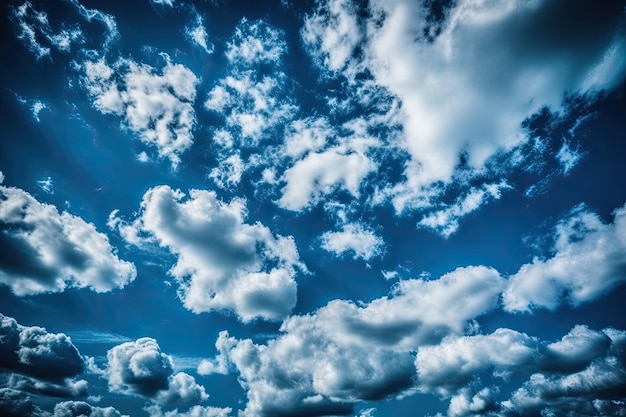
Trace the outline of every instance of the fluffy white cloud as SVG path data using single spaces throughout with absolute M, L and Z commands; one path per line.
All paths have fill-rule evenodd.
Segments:
M 131 242 L 137 242 L 137 236 L 142 234 L 168 248 L 178 259 L 170 271 L 180 285 L 180 295 L 185 306 L 196 313 L 215 310 L 233 310 L 245 323 L 257 317 L 276 320 L 286 317 L 296 303 L 296 268 L 307 270 L 299 259 L 299 255 L 292 237 L 274 236 L 268 228 L 260 223 L 250 224 L 245 223 L 246 213 L 245 200 L 233 199 L 230 203 L 220 202 L 215 192 L 204 190 L 191 190 L 188 198 L 180 190 L 174 190 L 167 186 L 158 186 L 147 191 L 144 195 L 139 216 L 130 226 L 112 215 L 109 224 L 119 229 Z
M 488 415 L 489 412 L 497 410 L 497 405 L 492 392 L 489 388 L 484 388 L 476 392 L 468 388 L 462 390 L 451 398 L 448 410 L 448 417 L 454 417 L 471 416 Z
M 106 373 L 111 391 L 129 394 L 136 394 L 152 399 L 159 404 L 174 405 L 184 410 L 208 400 L 208 396 L 203 386 L 197 384 L 193 377 L 183 372 L 174 374 L 174 367 L 172 358 L 161 351 L 157 341 L 151 338 L 140 338 L 133 342 L 126 342 L 116 346 L 107 352 L 107 364 Z
M 125 415 L 122 415 L 119 411 L 112 407 L 100 407 L 94 406 L 82 401 L 65 401 L 55 405 L 54 410 L 54 417 L 129 417 Z
M 520 366 L 532 364 L 538 360 L 538 341 L 522 333 L 508 329 L 497 329 L 494 333 L 486 335 L 478 335 L 448 338 L 438 345 L 420 347 L 415 361 L 420 389 L 426 392 L 435 392 L 441 395 L 450 395 L 468 383 L 476 376 L 492 368 L 494 373 L 502 375 Z M 463 396 L 458 401 L 467 397 Z
M 605 333 L 611 340 L 611 346 L 606 355 L 596 359 L 581 371 L 561 375 L 553 375 L 542 373 L 534 373 L 524 385 L 513 393 L 510 399 L 502 403 L 503 414 L 520 415 L 540 414 L 545 415 L 581 415 L 600 416 L 623 415 L 623 403 L 626 398 L 624 387 L 626 383 L 626 372 L 624 368 L 624 351 L 626 339 L 626 332 L 606 328 Z
M 518 272 L 509 278 L 508 286 L 503 295 L 504 306 L 507 311 L 528 311 L 534 308 L 554 309 L 563 302 L 576 305 L 593 300 L 624 282 L 626 275 L 624 271 L 626 264 L 626 206 L 615 210 L 613 224 L 605 224 L 599 216 L 580 205 L 569 216 L 558 223 L 555 233 L 554 256 L 544 260 L 536 258 L 530 263 L 523 265 Z
M 137 276 L 134 264 L 119 259 L 106 236 L 98 232 L 93 224 L 66 212 L 59 213 L 56 207 L 38 201 L 28 193 L 19 188 L 0 186 L 0 245 L 3 249 L 0 255 L 0 282 L 9 286 L 14 293 L 19 296 L 48 292 L 59 292 L 68 287 L 89 288 L 97 292 L 105 292 L 125 286 Z
M 352 62 L 357 48 L 364 38 L 364 31 L 357 19 L 357 7 L 352 0 L 330 0 L 326 2 L 320 2 L 318 8 L 314 14 L 306 17 L 301 33 L 302 38 L 319 66 L 328 68 L 332 71 L 341 71 Z M 351 75 L 355 72 L 353 68 L 347 68 L 347 73 Z
M 236 186 L 240 183 L 242 175 L 245 170 L 245 164 L 239 153 L 235 153 L 220 161 L 218 167 L 213 168 L 209 174 L 209 176 L 215 183 L 219 187 L 223 189 L 230 189 Z
M 148 413 L 150 417 L 230 417 L 232 410 L 231 408 L 221 408 L 209 406 L 194 406 L 185 412 L 183 412 L 177 409 L 169 411 L 163 411 L 160 406 L 154 404 L 144 408 L 144 410 Z
M 505 282 L 494 270 L 482 267 L 470 267 L 456 270 L 433 281 L 415 280 L 401 281 L 390 295 L 359 306 L 349 301 L 335 300 L 311 314 L 290 317 L 281 324 L 281 335 L 264 345 L 256 344 L 249 339 L 239 340 L 222 331 L 216 344 L 219 353 L 215 359 L 203 362 L 199 368 L 200 373 L 224 373 L 233 367 L 239 372 L 241 385 L 247 390 L 248 402 L 243 415 L 329 415 L 350 413 L 355 402 L 365 400 L 377 400 L 406 391 L 413 386 L 415 377 L 414 352 L 421 346 L 439 342 L 445 336 L 452 333 L 461 334 L 471 319 L 484 313 L 493 307 Z
M 342 230 L 338 232 L 325 232 L 321 237 L 321 247 L 326 250 L 340 256 L 346 252 L 354 252 L 354 258 L 361 258 L 367 261 L 372 258 L 382 254 L 384 243 L 381 237 L 377 236 L 372 230 L 367 229 L 360 224 L 356 223 L 342 225 Z
M 82 79 L 83 85 L 93 100 L 93 106 L 103 114 L 114 114 L 121 117 L 125 126 L 138 135 L 141 141 L 156 148 L 159 157 L 168 158 L 174 169 L 179 163 L 181 154 L 190 148 L 193 143 L 192 131 L 196 122 L 195 112 L 193 105 L 196 95 L 196 87 L 199 80 L 192 71 L 180 64 L 173 64 L 168 55 L 163 55 L 166 63 L 159 75 L 156 69 L 145 64 L 139 64 L 129 59 L 120 59 L 111 67 L 102 59 L 95 61 L 86 61 L 81 65 L 84 75 Z
M 237 66 L 242 65 L 248 65 L 260 63 L 275 63 L 280 61 L 287 48 L 283 33 L 278 29 L 272 27 L 262 20 L 251 22 L 244 18 L 238 25 L 232 38 L 227 45 L 226 56 L 230 63 Z
M 284 179 L 287 183 L 282 190 L 282 195 L 278 203 L 282 207 L 290 210 L 299 211 L 317 203 L 324 196 L 338 189 L 346 190 L 354 197 L 358 197 L 363 180 L 369 174 L 376 171 L 376 164 L 367 156 L 363 152 L 353 151 L 343 146 L 331 148 L 322 152 L 311 152 L 284 172 Z
M 403 132 L 395 144 L 408 152 L 403 181 L 382 186 L 374 202 L 381 203 L 391 200 L 397 212 L 413 209 L 422 210 L 437 206 L 445 193 L 456 184 L 457 203 L 486 204 L 487 198 L 474 199 L 472 195 L 486 188 L 466 179 L 477 178 L 486 184 L 498 184 L 502 169 L 488 163 L 529 140 L 521 123 L 546 106 L 553 112 L 565 111 L 562 105 L 565 94 L 579 95 L 593 101 L 599 91 L 612 89 L 620 84 L 626 72 L 626 38 L 623 24 L 624 10 L 617 4 L 601 9 L 584 2 L 536 1 L 523 4 L 513 0 L 500 2 L 466 0 L 455 2 L 447 8 L 441 21 L 433 22 L 426 3 L 407 0 L 375 0 L 364 6 L 349 0 L 328 0 L 320 2 L 317 10 L 306 18 L 301 34 L 308 51 L 318 63 L 333 73 L 342 72 L 352 84 L 356 85 L 369 78 L 401 100 L 401 121 Z M 458 217 L 469 213 L 460 207 L 451 207 L 426 216 L 421 226 L 432 227 L 445 234 L 451 234 L 458 225 Z M 558 155 L 567 173 L 576 161 L 576 155 L 564 149 Z M 515 158 L 521 156 L 513 152 L 506 158 Z M 472 200 L 464 202 L 463 194 Z

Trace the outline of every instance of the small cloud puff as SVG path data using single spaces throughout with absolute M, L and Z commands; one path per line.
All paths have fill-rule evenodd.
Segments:
M 326 250 L 335 253 L 338 257 L 347 252 L 353 252 L 355 259 L 360 258 L 367 261 L 376 256 L 380 256 L 384 249 L 384 241 L 371 230 L 364 228 L 360 223 L 350 223 L 342 226 L 342 230 L 337 232 L 325 232 L 321 237 L 321 247 Z

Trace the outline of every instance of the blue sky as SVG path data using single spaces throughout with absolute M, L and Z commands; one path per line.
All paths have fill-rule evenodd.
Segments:
M 413 0 L 224 1 L 140 0 L 132 1 L 6 1 L 2 6 L 0 166 L 0 414 L 10 416 L 357 416 L 623 416 L 626 400 L 626 321 L 622 304 L 626 293 L 626 101 L 626 2 L 548 1 Z

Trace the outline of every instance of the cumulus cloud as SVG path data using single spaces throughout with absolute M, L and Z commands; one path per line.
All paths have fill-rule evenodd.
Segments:
M 575 306 L 595 299 L 623 283 L 626 278 L 624 271 L 626 250 L 626 207 L 621 207 L 614 212 L 614 220 L 612 224 L 605 224 L 600 217 L 583 206 L 579 206 L 573 210 L 571 214 L 557 224 L 554 239 L 554 255 L 547 259 L 536 258 L 531 262 L 522 266 L 517 273 L 510 277 L 507 288 L 503 294 L 504 308 L 509 311 L 529 311 L 534 308 L 545 308 L 553 310 L 564 301 Z
M 377 236 L 373 231 L 366 228 L 362 225 L 358 223 L 350 223 L 342 226 L 342 230 L 337 232 L 325 232 L 321 237 L 321 247 L 326 250 L 334 253 L 339 256 L 347 252 L 353 252 L 354 259 L 359 258 L 366 260 L 366 261 L 374 257 L 382 254 L 384 243 L 381 237 Z
M 272 27 L 262 20 L 251 22 L 244 18 L 236 28 L 233 37 L 227 44 L 226 56 L 230 63 L 237 66 L 264 63 L 274 63 L 280 61 L 287 48 L 283 33 L 278 29 Z
M 250 339 L 238 340 L 224 332 L 220 333 L 216 346 L 219 352 L 216 358 L 203 362 L 199 368 L 201 373 L 224 373 L 236 368 L 243 388 L 247 389 L 248 402 L 243 415 L 329 415 L 350 413 L 355 402 L 366 400 L 377 400 L 406 391 L 414 385 L 415 370 L 413 353 L 421 346 L 439 342 L 445 335 L 462 333 L 470 320 L 493 308 L 505 282 L 496 271 L 481 266 L 458 269 L 433 281 L 415 280 L 401 281 L 388 297 L 384 297 L 359 305 L 349 301 L 335 300 L 311 314 L 290 317 L 281 324 L 281 334 L 264 345 L 253 343 Z
M 177 409 L 169 411 L 165 411 L 158 405 L 154 404 L 144 408 L 144 410 L 148 413 L 150 417 L 230 417 L 232 410 L 231 408 L 223 408 L 208 406 L 194 406 L 185 412 L 183 412 Z
M 323 68 L 327 68 L 334 72 L 346 69 L 348 74 L 352 75 L 356 72 L 354 68 L 348 68 L 350 63 L 354 65 L 354 56 L 364 36 L 364 30 L 357 18 L 358 6 L 351 0 L 330 0 L 326 2 L 319 2 L 316 12 L 306 17 L 301 33 L 302 39 L 318 65 Z
M 174 190 L 167 186 L 158 186 L 147 191 L 144 196 L 138 218 L 129 225 L 112 214 L 109 224 L 117 228 L 132 241 L 140 234 L 169 249 L 178 258 L 170 273 L 180 285 L 180 296 L 185 306 L 196 313 L 217 310 L 232 310 L 245 322 L 258 318 L 277 320 L 287 316 L 295 304 L 297 284 L 294 279 L 297 269 L 307 270 L 300 260 L 293 237 L 274 236 L 270 230 L 261 223 L 249 224 L 245 223 L 247 212 L 244 200 L 234 199 L 229 203 L 219 200 L 215 192 L 204 190 L 191 190 L 188 197 L 179 190 Z
M 142 142 L 156 149 L 159 157 L 169 159 L 174 169 L 180 162 L 180 156 L 193 145 L 193 131 L 196 121 L 195 111 L 193 105 L 196 95 L 196 87 L 199 81 L 193 72 L 181 64 L 174 64 L 167 55 L 163 54 L 166 64 L 159 73 L 156 69 L 146 64 L 139 64 L 130 59 L 120 59 L 111 66 L 102 58 L 96 61 L 85 61 L 82 65 L 82 84 L 93 100 L 93 107 L 104 114 L 113 114 L 121 117 L 124 125 L 138 136 Z
M 441 19 L 432 19 L 427 2 L 404 1 L 372 1 L 365 7 L 349 0 L 328 0 L 320 2 L 318 8 L 306 18 L 301 35 L 308 52 L 320 66 L 335 74 L 341 73 L 356 87 L 366 79 L 385 89 L 401 101 L 402 135 L 394 140 L 407 154 L 403 180 L 389 182 L 378 190 L 376 203 L 392 202 L 396 211 L 436 209 L 447 190 L 458 193 L 458 207 L 454 206 L 425 216 L 420 227 L 430 227 L 449 236 L 458 226 L 458 217 L 469 213 L 461 208 L 464 203 L 486 204 L 490 199 L 473 197 L 502 179 L 501 164 L 496 168 L 489 162 L 504 155 L 514 164 L 520 154 L 511 151 L 529 141 L 522 122 L 545 107 L 555 112 L 566 110 L 563 104 L 565 95 L 581 96 L 590 102 L 603 90 L 611 90 L 620 84 L 626 72 L 624 10 L 617 3 L 601 10 L 582 1 L 537 1 L 521 5 L 516 2 L 458 1 L 445 8 Z M 565 148 L 558 154 L 567 174 L 576 161 L 575 154 Z M 471 182 L 468 177 L 484 182 L 484 186 Z
M 16 295 L 21 296 L 46 292 L 60 292 L 69 287 L 88 288 L 98 292 L 105 292 L 125 286 L 137 276 L 134 264 L 119 259 L 109 242 L 107 236 L 97 231 L 94 225 L 66 212 L 59 213 L 56 207 L 38 201 L 28 193 L 18 188 L 0 186 L 0 244 L 3 248 L 0 258 L 0 282 L 10 287 Z
M 49 333 L 43 328 L 35 326 L 21 326 L 15 319 L 0 314 L 0 372 L 7 377 L 6 386 L 15 390 L 62 397 L 79 397 L 87 395 L 87 381 L 72 379 L 84 371 L 85 365 L 82 357 L 68 336 L 62 333 Z
M 116 346 L 107 352 L 107 363 L 106 374 L 111 391 L 127 394 L 135 394 L 152 399 L 159 404 L 168 405 L 175 405 L 183 409 L 187 409 L 205 401 L 208 397 L 203 386 L 199 385 L 193 377 L 183 372 L 174 374 L 174 367 L 172 357 L 162 352 L 156 340 L 149 338 L 141 338 L 131 342 L 126 342 Z
M 81 401 L 67 401 L 56 404 L 54 408 L 54 417 L 129 417 L 125 415 L 122 415 L 119 411 L 112 407 L 101 407 L 93 406 L 88 403 Z
M 29 395 L 20 391 L 4 387 L 0 389 L 0 411 L 4 417 L 22 417 L 26 416 L 39 417 L 51 417 L 51 415 L 43 410 L 33 403 Z
M 606 328 L 605 333 L 611 340 L 611 345 L 606 355 L 593 360 L 589 365 L 582 370 L 564 375 L 554 375 L 543 373 L 534 373 L 524 385 L 514 392 L 509 400 L 502 402 L 502 409 L 505 415 L 528 415 L 532 414 L 551 415 L 579 415 L 600 416 L 623 415 L 623 404 L 626 399 L 626 372 L 624 368 L 624 344 L 626 340 L 625 332 Z

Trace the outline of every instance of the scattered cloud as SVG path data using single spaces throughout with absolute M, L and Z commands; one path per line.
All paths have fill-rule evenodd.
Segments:
M 191 43 L 196 45 L 204 50 L 208 54 L 212 54 L 214 50 L 214 45 L 210 41 L 204 25 L 204 20 L 201 15 L 196 13 L 195 19 L 193 24 L 185 27 L 185 34 L 187 38 Z
M 151 3 L 156 5 L 165 6 L 174 7 L 175 1 L 176 0 L 150 0 Z
M 277 320 L 285 318 L 296 303 L 296 269 L 307 270 L 300 261 L 293 237 L 274 236 L 268 228 L 261 223 L 245 224 L 246 212 L 245 200 L 233 199 L 229 204 L 219 200 L 215 192 L 204 190 L 191 190 L 188 197 L 179 190 L 174 190 L 167 186 L 158 186 L 147 191 L 143 198 L 138 218 L 130 225 L 126 224 L 114 214 L 109 223 L 124 235 L 136 236 L 143 235 L 169 250 L 177 256 L 177 262 L 170 271 L 179 284 L 179 294 L 186 308 L 197 313 L 215 310 L 232 310 L 245 322 L 258 318 Z M 129 234 L 128 226 L 135 231 Z M 137 240 L 131 237 L 130 243 Z
M 81 65 L 84 75 L 82 79 L 83 85 L 93 100 L 93 107 L 104 114 L 113 114 L 121 117 L 124 125 L 133 132 L 137 134 L 143 143 L 156 148 L 159 158 L 168 158 L 175 169 L 180 162 L 180 155 L 190 148 L 193 143 L 193 129 L 196 123 L 195 111 L 193 105 L 196 95 L 196 86 L 200 82 L 193 72 L 181 64 L 174 64 L 167 55 L 163 54 L 166 64 L 159 75 L 156 69 L 146 64 L 139 64 L 130 59 L 120 59 L 111 67 L 102 58 L 96 61 L 86 61 Z
M 301 35 L 309 53 L 319 65 L 334 74 L 342 74 L 355 86 L 364 80 L 372 80 L 401 101 L 402 134 L 397 144 L 410 156 L 404 171 L 404 180 L 383 185 L 379 190 L 378 204 L 390 200 L 398 214 L 408 210 L 424 210 L 436 205 L 452 183 L 458 185 L 458 173 L 486 181 L 485 186 L 500 183 L 502 173 L 488 165 L 494 158 L 509 154 L 511 158 L 519 156 L 512 150 L 529 140 L 521 123 L 545 107 L 557 112 L 563 109 L 564 95 L 576 95 L 592 102 L 601 90 L 611 90 L 620 84 L 626 73 L 624 25 L 619 23 L 624 15 L 619 5 L 601 10 L 579 1 L 575 7 L 564 2 L 539 1 L 520 6 L 511 1 L 498 4 L 487 2 L 459 1 L 446 8 L 444 18 L 434 24 L 424 3 L 411 1 L 374 1 L 369 3 L 367 13 L 361 13 L 356 2 L 345 0 L 327 0 L 319 3 L 317 10 L 306 17 Z M 459 225 L 453 208 L 425 215 L 423 227 L 432 224 L 441 234 L 450 235 Z M 567 171 L 576 158 L 563 150 L 559 156 Z M 475 185 L 468 193 L 461 182 L 459 201 L 483 188 Z M 555 16 L 565 16 L 559 26 L 552 25 Z M 474 202 L 484 204 L 488 200 L 482 199 Z M 531 49 L 530 44 L 543 46 Z M 586 34 L 579 36 L 569 36 L 574 33 Z M 527 40 L 531 31 L 533 40 Z
M 595 299 L 623 283 L 626 278 L 624 273 L 626 248 L 626 206 L 615 210 L 613 224 L 605 224 L 599 216 L 583 206 L 579 206 L 556 225 L 554 239 L 554 255 L 547 259 L 536 258 L 530 263 L 522 265 L 518 272 L 509 278 L 508 286 L 503 295 L 504 308 L 508 311 L 529 311 L 536 308 L 546 308 L 552 310 L 564 302 L 575 306 Z
M 40 188 L 45 192 L 49 194 L 54 194 L 54 183 L 51 177 L 47 176 L 36 182 L 39 187 Z
M 326 250 L 340 256 L 347 252 L 353 252 L 355 259 L 360 258 L 367 261 L 376 256 L 380 256 L 384 249 L 384 243 L 381 237 L 377 236 L 373 231 L 366 228 L 361 224 L 357 223 L 350 223 L 342 226 L 342 230 L 338 232 L 325 232 L 321 237 L 321 247 Z
M 0 257 L 0 282 L 10 287 L 14 294 L 21 296 L 49 292 L 60 292 L 69 287 L 88 288 L 98 292 L 106 292 L 124 286 L 136 278 L 136 269 L 132 263 L 120 260 L 110 244 L 107 236 L 97 231 L 94 225 L 86 222 L 81 218 L 66 212 L 59 213 L 55 206 L 37 201 L 33 196 L 19 188 L 0 186 L 0 244 L 4 249 Z
M 577 150 L 571 149 L 568 143 L 564 143 L 560 149 L 557 154 L 557 159 L 561 165 L 564 173 L 566 175 L 575 167 L 582 157 L 582 156 Z
M 22 40 L 30 51 L 35 55 L 36 59 L 40 59 L 51 55 L 51 48 L 62 52 L 69 53 L 73 43 L 81 44 L 84 40 L 82 30 L 76 25 L 68 28 L 64 27 L 55 33 L 49 23 L 47 14 L 45 12 L 36 10 L 30 2 L 26 1 L 21 6 L 15 7 L 11 7 L 12 16 L 11 17 L 18 29 L 18 38 Z
M 469 321 L 493 308 L 504 285 L 504 281 L 496 271 L 483 267 L 469 267 L 458 269 L 433 281 L 425 281 L 420 279 L 400 281 L 389 296 L 358 305 L 350 301 L 334 300 L 311 314 L 288 317 L 280 327 L 281 335 L 264 345 L 255 344 L 249 339 L 239 340 L 224 332 L 220 333 L 216 346 L 219 353 L 215 359 L 204 361 L 199 368 L 199 373 L 226 373 L 233 367 L 238 371 L 241 384 L 247 390 L 248 400 L 244 415 L 267 415 L 286 414 L 329 415 L 350 413 L 355 402 L 366 400 L 377 400 L 409 390 L 414 384 L 415 369 L 413 352 L 420 346 L 437 343 L 446 335 L 462 333 Z
M 432 212 L 423 217 L 417 224 L 418 227 L 428 228 L 438 232 L 442 236 L 447 238 L 458 230 L 460 219 L 470 213 L 476 210 L 484 204 L 488 199 L 500 199 L 503 190 L 512 188 L 505 181 L 495 184 L 486 184 L 479 188 L 473 188 L 465 195 L 461 196 L 452 204 L 440 210 Z

